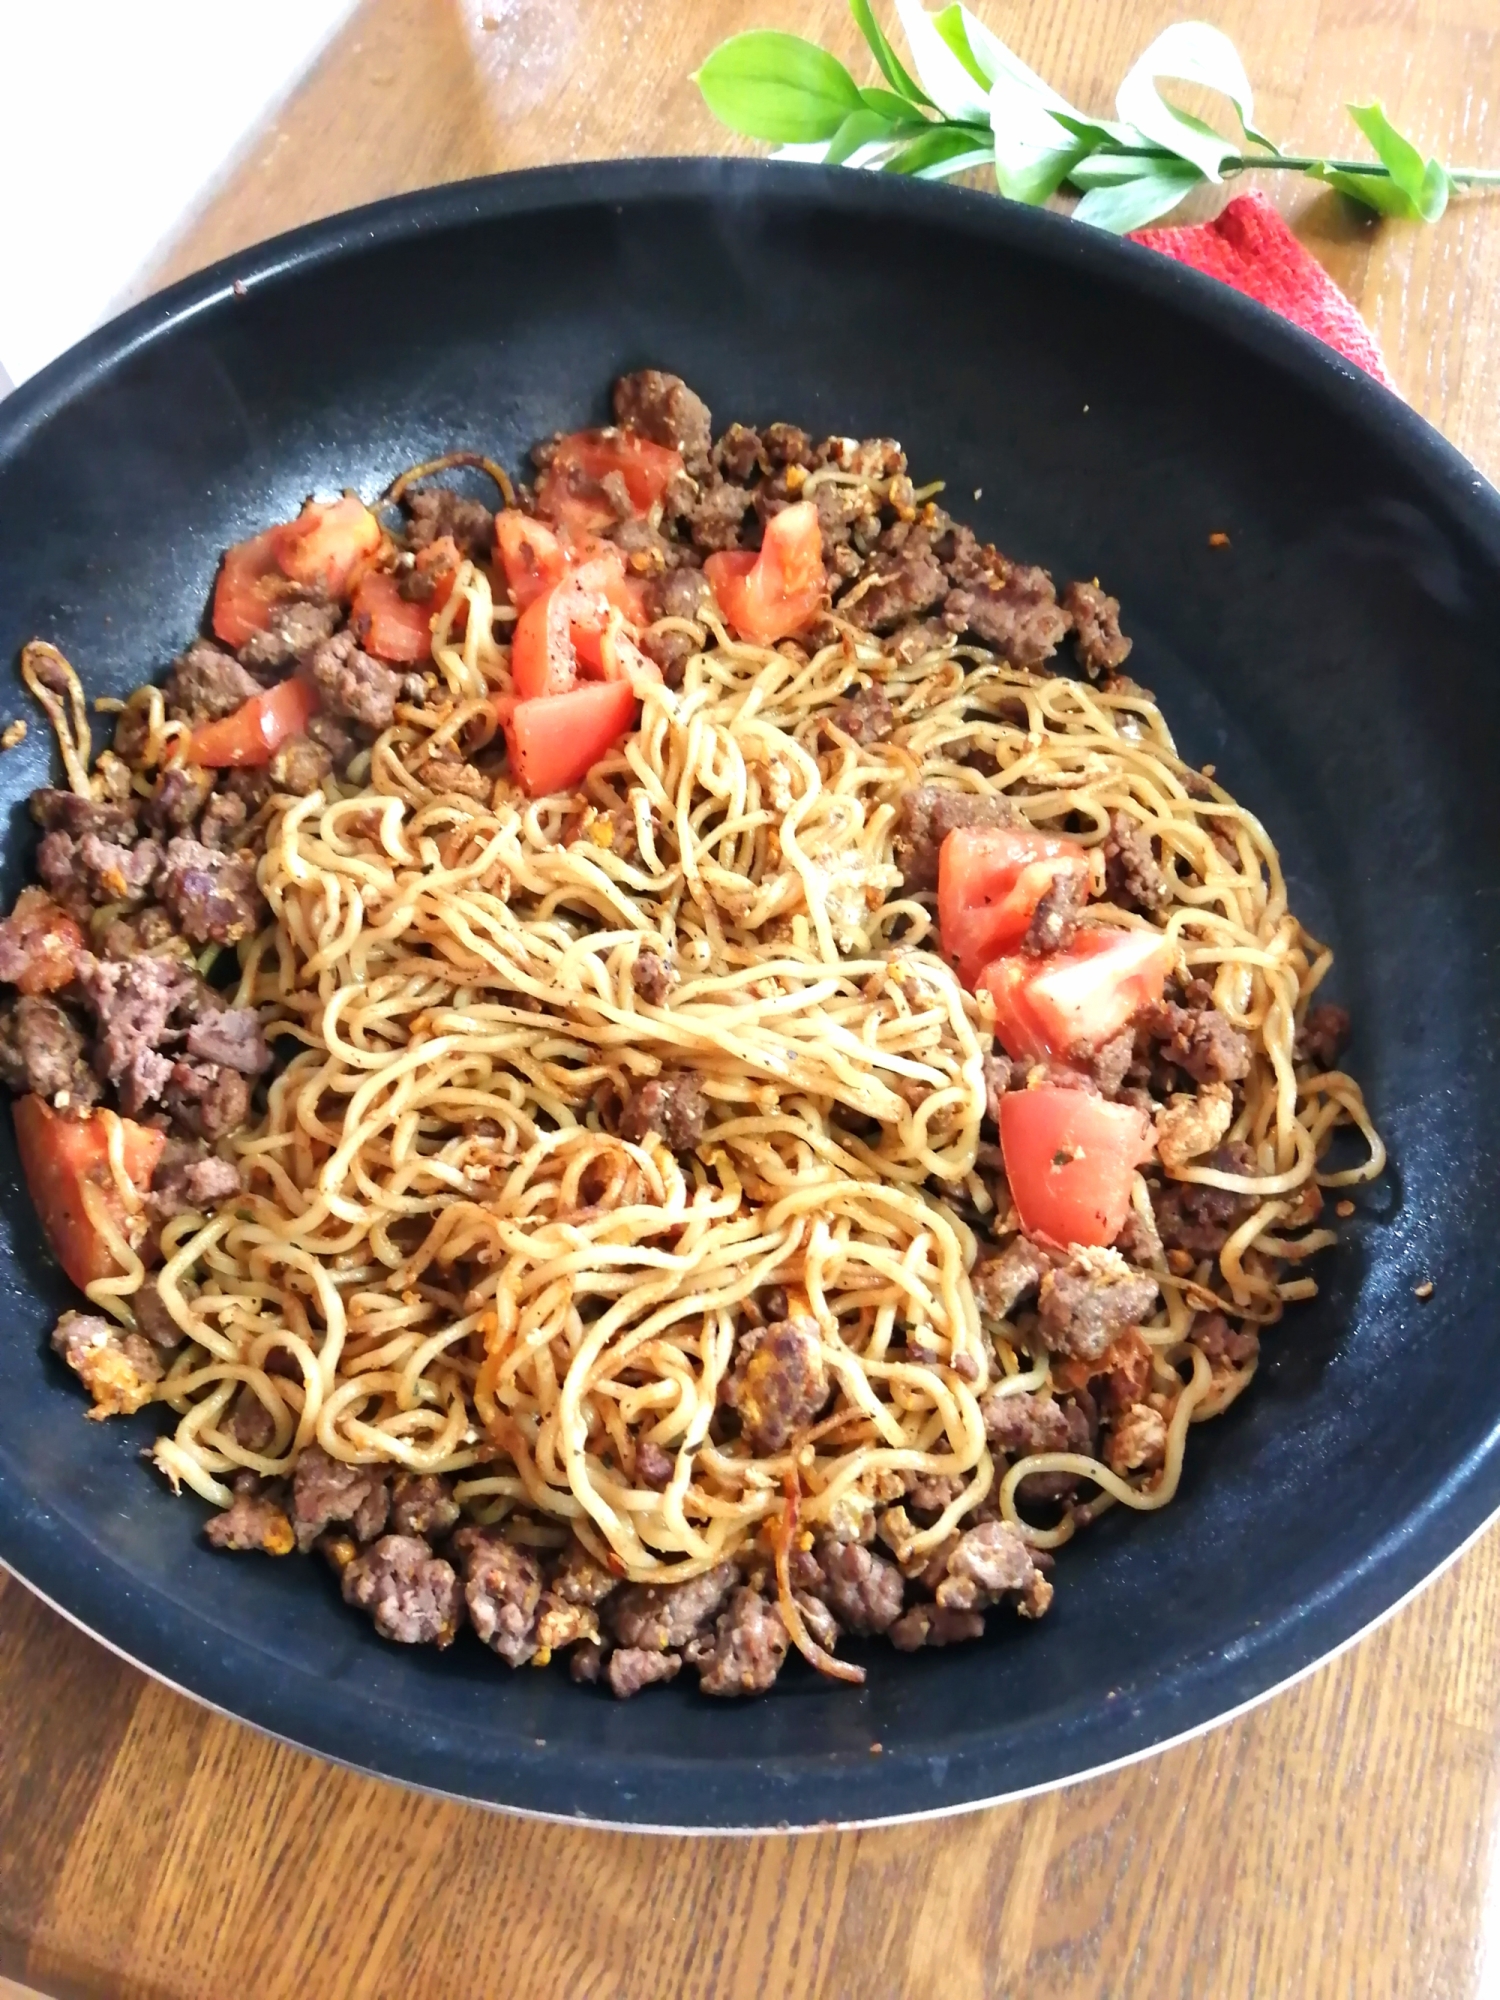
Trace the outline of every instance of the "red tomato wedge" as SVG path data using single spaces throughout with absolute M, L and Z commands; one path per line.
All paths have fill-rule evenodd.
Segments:
M 517 701 L 504 725 L 512 773 L 531 798 L 575 788 L 591 768 L 630 731 L 635 715 L 636 696 L 628 679 L 593 682 L 554 695 Z
M 957 967 L 962 983 L 970 989 L 989 961 L 1020 943 L 1041 900 L 1059 875 L 1069 875 L 1086 884 L 1089 873 L 1088 853 L 1076 842 L 1024 828 L 957 828 L 944 839 L 939 856 L 938 910 L 942 954 Z
M 306 502 L 298 518 L 273 530 L 276 560 L 284 576 L 302 585 L 322 587 L 330 596 L 346 596 L 358 567 L 380 547 L 381 533 L 378 521 L 356 496 L 348 493 L 333 503 Z
M 516 623 L 512 636 L 511 673 L 517 697 L 528 700 L 565 692 L 575 686 L 580 674 L 592 678 L 614 679 L 630 672 L 660 679 L 659 671 L 636 646 L 619 599 L 630 602 L 624 577 L 601 562 L 589 562 L 529 604 Z
M 568 568 L 568 554 L 552 529 L 514 508 L 501 510 L 495 517 L 496 551 L 513 604 L 522 611 L 561 579 Z
M 755 644 L 771 644 L 802 629 L 818 612 L 827 590 L 817 512 L 813 502 L 799 502 L 780 511 L 766 526 L 761 551 L 728 551 L 711 554 L 704 563 L 704 571 L 727 623 L 738 636 Z
M 108 1141 L 104 1120 L 96 1113 L 80 1120 L 60 1116 L 39 1095 L 21 1097 L 14 1106 L 15 1130 L 24 1177 L 47 1241 L 70 1280 L 81 1289 L 97 1279 L 113 1275 L 117 1268 L 104 1240 L 89 1219 L 82 1189 L 90 1182 L 105 1192 L 106 1207 L 123 1220 L 108 1160 Z M 124 1163 L 128 1177 L 137 1190 L 146 1192 L 165 1143 L 165 1134 L 122 1118 Z
M 362 576 L 356 588 L 351 606 L 351 623 L 360 647 L 382 660 L 399 664 L 415 664 L 429 660 L 431 652 L 431 620 L 434 610 L 434 597 L 413 600 L 402 596 L 396 576 L 372 569 Z M 452 583 L 450 575 L 443 601 L 451 593 Z
M 190 737 L 187 760 L 208 768 L 221 768 L 265 765 L 284 740 L 303 731 L 319 705 L 316 691 L 305 681 L 295 676 L 248 700 L 229 716 L 200 726 Z
M 1000 1108 L 1000 1137 L 1006 1175 L 1023 1231 L 1034 1239 L 1058 1245 L 1105 1246 L 1115 1241 L 1129 1211 L 1133 1171 L 1150 1153 L 1151 1128 L 1143 1112 L 1074 1089 L 1043 1087 L 1006 1093 Z
M 275 556 L 276 529 L 226 549 L 215 587 L 212 621 L 215 636 L 224 644 L 236 650 L 255 633 L 266 629 L 272 607 L 284 593 L 284 579 Z
M 579 432 L 559 439 L 550 462 L 536 483 L 538 510 L 577 537 L 597 533 L 616 523 L 618 510 L 602 487 L 612 473 L 620 476 L 631 507 L 638 516 L 648 512 L 684 468 L 680 452 L 655 443 L 624 427 Z
M 1116 1036 L 1145 1006 L 1160 1001 L 1175 953 L 1169 939 L 1154 931 L 1110 931 L 1101 929 L 1082 934 L 1071 948 L 1043 958 L 1003 957 L 986 966 L 977 979 L 977 989 L 990 992 L 996 1006 L 996 1034 L 1006 1052 L 1018 1061 L 1063 1056 L 1083 1042 L 1096 1047 Z

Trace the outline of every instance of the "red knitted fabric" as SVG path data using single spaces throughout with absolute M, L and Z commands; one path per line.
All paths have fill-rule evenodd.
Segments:
M 1214 221 L 1198 226 L 1152 229 L 1133 233 L 1133 240 L 1218 279 L 1266 305 L 1325 342 L 1388 387 L 1394 388 L 1377 343 L 1358 313 L 1265 197 L 1252 193 L 1235 196 Z

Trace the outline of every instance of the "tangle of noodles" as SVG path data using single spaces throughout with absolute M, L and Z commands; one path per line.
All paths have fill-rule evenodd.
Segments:
M 1351 1076 L 1294 1070 L 1293 1037 L 1331 960 L 1291 913 L 1276 847 L 1253 815 L 1183 762 L 1149 696 L 1018 671 L 950 640 L 905 663 L 850 626 L 813 656 L 737 643 L 717 623 L 677 689 L 647 688 L 639 729 L 589 774 L 587 801 L 529 800 L 500 778 L 488 803 L 443 786 L 444 760 L 478 754 L 496 733 L 492 697 L 509 689 L 507 619 L 481 570 L 467 565 L 434 634 L 439 691 L 407 707 L 342 782 L 264 807 L 260 881 L 274 921 L 246 946 L 234 998 L 291 1048 L 262 1117 L 231 1142 L 247 1191 L 211 1216 L 186 1214 L 165 1225 L 159 1294 L 187 1339 L 156 1393 L 179 1418 L 155 1449 L 162 1471 L 223 1508 L 238 1469 L 282 1475 L 314 1440 L 335 1460 L 449 1474 L 470 1513 L 542 1548 L 575 1536 L 618 1577 L 680 1581 L 795 1522 L 814 1532 L 901 1490 L 903 1474 L 950 1478 L 953 1498 L 901 1551 L 904 1563 L 942 1545 L 997 1485 L 980 1399 L 1048 1387 L 1058 1371 L 1026 1320 L 982 1323 L 968 1279 L 980 1231 L 1012 1232 L 979 1168 L 991 1015 L 937 954 L 931 900 L 903 895 L 892 842 L 901 797 L 919 781 L 1003 792 L 1031 825 L 1070 831 L 1091 850 L 1098 891 L 1110 815 L 1123 811 L 1158 842 L 1171 895 L 1161 920 L 1180 958 L 1254 1050 L 1230 1134 L 1254 1155 L 1248 1179 L 1189 1162 L 1176 1178 L 1257 1197 L 1213 1271 L 1151 1256 L 1164 1304 L 1144 1333 L 1168 1436 L 1163 1466 L 1134 1480 L 1071 1450 L 1000 1461 L 998 1507 L 1035 1548 L 1056 1545 L 1107 1504 L 1158 1509 L 1176 1493 L 1190 1426 L 1227 1408 L 1254 1368 L 1216 1367 L 1186 1338 L 1195 1313 L 1217 1309 L 1264 1326 L 1316 1288 L 1304 1260 L 1333 1236 L 1307 1228 L 1307 1190 L 1376 1176 L 1385 1155 Z M 710 1427 L 749 1302 L 773 1285 L 816 1323 L 834 1401 L 785 1453 L 761 1455 Z M 706 1132 L 690 1155 L 617 1136 L 613 1112 L 648 1079 L 681 1067 L 693 1071 L 710 1106 Z M 70 668 L 50 653 L 44 693 L 76 788 L 86 781 L 85 713 Z M 864 746 L 829 725 L 836 702 L 859 682 L 883 687 L 899 724 L 890 741 Z M 1079 1475 L 1096 1496 L 1049 1528 L 1025 1520 L 1016 1489 L 1038 1471 Z M 94 1305 L 128 1324 L 143 1264 L 99 1208 L 123 1274 L 89 1287 Z M 145 766 L 171 756 L 182 734 L 149 688 L 131 698 L 147 727 Z M 244 1384 L 275 1422 L 261 1451 L 237 1442 L 227 1411 Z M 647 1002 L 631 975 L 647 952 L 680 970 L 668 1000 Z M 1352 1123 L 1369 1149 L 1361 1166 L 1319 1172 L 1334 1131 Z M 644 1440 L 674 1454 L 665 1491 L 638 1476 Z M 1125 926 L 1149 921 L 1109 905 L 1090 914 Z

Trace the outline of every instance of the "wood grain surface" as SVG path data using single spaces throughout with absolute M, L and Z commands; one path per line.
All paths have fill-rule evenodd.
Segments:
M 526 1823 L 402 1792 L 270 1742 L 152 1684 L 0 1577 L 0 2000 L 22 1988 L 90 2000 L 427 1996 L 914 1996 L 1027 1995 L 1029 2000 L 1176 2000 L 1176 1996 L 1463 1996 L 1500 1990 L 1492 1834 L 1500 1789 L 1500 1538 L 1491 1532 L 1413 1605 L 1336 1662 L 1234 1724 L 1123 1772 L 1021 1805 L 909 1828 L 799 1838 L 658 1840 Z M 383 194 L 497 169 L 616 154 L 738 150 L 703 111 L 687 75 L 720 36 L 751 24 L 798 28 L 860 60 L 842 0 L 369 0 L 316 70 L 241 160 L 143 290 L 283 228 Z M 1396 121 L 1445 158 L 1500 165 L 1500 7 L 1495 0 L 1208 0 L 1201 11 L 1232 33 L 1256 82 L 1261 125 L 1300 150 L 1349 148 L 1343 101 L 1381 94 Z M 1374 224 L 1298 184 L 1274 189 L 1309 245 L 1365 311 L 1405 395 L 1492 476 L 1500 471 L 1500 198 L 1459 203 L 1437 228 Z M 1102 111 L 1133 55 L 1184 6 L 1168 0 L 980 0 L 984 18 L 1074 100 Z

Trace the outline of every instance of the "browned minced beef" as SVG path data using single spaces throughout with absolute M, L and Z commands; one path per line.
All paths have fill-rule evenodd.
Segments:
M 733 549 L 739 546 L 742 526 L 752 498 L 747 490 L 732 483 L 718 482 L 707 485 L 692 505 L 686 517 L 694 546 L 705 553 Z
M 449 1481 L 438 1475 L 403 1474 L 396 1476 L 391 1495 L 391 1527 L 402 1536 L 442 1537 L 458 1523 L 460 1510 Z
M 241 1191 L 243 1182 L 236 1163 L 204 1153 L 200 1145 L 169 1136 L 153 1178 L 149 1206 L 157 1221 L 164 1221 L 189 1210 L 205 1212 Z
M 1218 1256 L 1230 1234 L 1253 1213 L 1259 1197 L 1188 1182 L 1172 1182 L 1151 1191 L 1158 1230 L 1164 1249 L 1185 1251 L 1196 1259 Z M 1243 1142 L 1229 1142 L 1200 1163 L 1222 1173 L 1249 1176 L 1257 1172 L 1253 1154 Z
M 390 1498 L 387 1472 L 378 1466 L 350 1465 L 332 1458 L 315 1443 L 304 1448 L 296 1462 L 293 1478 L 293 1519 L 299 1548 L 305 1553 L 328 1527 L 337 1523 L 351 1523 L 357 1539 L 363 1543 L 377 1538 L 386 1525 Z
M 50 1100 L 65 1093 L 69 1109 L 85 1110 L 99 1098 L 99 1085 L 85 1059 L 83 1035 L 71 1016 L 51 998 L 27 995 L 0 1014 L 0 1079 L 16 1094 L 31 1092 Z
M 688 471 L 696 475 L 709 467 L 711 439 L 711 418 L 707 405 L 677 376 L 651 368 L 618 378 L 613 387 L 613 406 L 616 422 L 633 429 L 653 441 L 679 450 Z
M 185 1336 L 171 1316 L 161 1296 L 155 1279 L 147 1279 L 129 1299 L 140 1331 L 157 1347 L 169 1351 L 181 1346 Z
M 1161 1043 L 1161 1057 L 1201 1083 L 1237 1081 L 1247 1077 L 1251 1066 L 1251 1048 L 1248 1038 L 1214 1007 L 1183 1007 L 1167 1002 L 1149 1010 L 1141 1021 L 1153 1041 Z
M 486 505 L 440 484 L 405 494 L 402 504 L 408 515 L 406 538 L 409 547 L 417 550 L 445 537 L 451 537 L 464 554 L 479 562 L 491 555 L 494 536 L 494 515 Z
M 733 1696 L 762 1692 L 773 1683 L 786 1656 L 789 1638 L 778 1607 L 747 1586 L 737 1589 L 715 1624 L 712 1654 L 700 1665 L 700 1691 L 713 1696 Z
M 331 636 L 341 623 L 342 613 L 338 604 L 309 598 L 293 598 L 272 606 L 266 629 L 255 633 L 237 650 L 239 663 L 265 685 L 281 677 L 318 643 Z
M 1022 952 L 1037 956 L 1057 951 L 1071 943 L 1077 931 L 1079 916 L 1087 900 L 1087 884 L 1073 874 L 1063 873 L 1055 876 L 1037 904 L 1021 942 Z
M 618 1579 L 604 1566 L 596 1561 L 577 1539 L 572 1539 L 551 1571 L 548 1582 L 548 1590 L 552 1596 L 563 1602 L 596 1607 L 618 1586 Z
M 937 889 L 939 851 L 948 834 L 958 827 L 1002 827 L 1016 824 L 1016 809 L 999 793 L 970 791 L 930 784 L 918 786 L 902 795 L 895 827 L 895 860 L 908 893 Z
M 1053 1259 L 1024 1236 L 1016 1236 L 998 1251 L 983 1245 L 970 1276 L 971 1287 L 980 1312 L 997 1319 L 1004 1318 L 1025 1298 L 1036 1290 L 1045 1274 L 1052 1268 Z
M 1189 1338 L 1204 1354 L 1210 1363 L 1241 1367 L 1259 1354 L 1259 1336 L 1254 1327 L 1235 1328 L 1223 1313 L 1198 1313 L 1189 1331 Z
M 717 1614 L 740 1578 L 734 1564 L 723 1563 L 680 1584 L 655 1585 L 631 1584 L 618 1591 L 607 1601 L 606 1618 L 616 1642 L 623 1648 L 662 1653 L 682 1650 Z
M 1122 1276 L 1096 1271 L 1075 1257 L 1066 1264 L 1048 1271 L 1042 1279 L 1038 1299 L 1038 1336 L 1049 1351 L 1086 1360 L 1098 1359 L 1121 1331 L 1144 1320 L 1156 1304 L 1159 1287 L 1154 1277 L 1132 1273 Z
M 416 1535 L 387 1534 L 348 1563 L 342 1571 L 341 1589 L 346 1602 L 368 1612 L 382 1636 L 397 1643 L 451 1645 L 460 1621 L 460 1601 L 457 1576 L 449 1563 L 434 1555 L 426 1542 Z
M 132 842 L 139 831 L 134 805 L 88 799 L 69 791 L 44 786 L 30 794 L 29 807 L 32 818 L 46 832 L 63 832 L 76 839 L 92 834 L 111 842 Z
M 1070 1449 L 1071 1430 L 1066 1409 L 1058 1400 L 1031 1392 L 1003 1395 L 993 1390 L 979 1403 L 988 1441 L 998 1450 L 1015 1456 Z
M 274 791 L 305 797 L 317 791 L 335 764 L 330 750 L 309 736 L 298 734 L 285 740 L 272 755 L 268 768 L 271 785 Z
M 1294 1054 L 1296 1061 L 1310 1062 L 1320 1071 L 1333 1069 L 1350 1037 L 1351 1019 L 1347 1008 L 1329 1003 L 1320 1003 L 1310 1009 L 1295 1039 Z
M 899 1651 L 914 1651 L 924 1647 L 941 1647 L 982 1637 L 985 1629 L 983 1616 L 980 1612 L 948 1609 L 933 1603 L 917 1603 L 889 1628 L 889 1638 Z
M 830 1609 L 843 1629 L 860 1636 L 886 1632 L 901 1612 L 904 1589 L 902 1574 L 893 1563 L 856 1542 L 844 1543 L 824 1537 L 816 1545 L 815 1560 L 822 1579 L 814 1585 L 814 1592 Z
M 723 478 L 743 483 L 770 469 L 759 434 L 751 428 L 735 421 L 713 445 L 711 457 L 713 467 Z
M 187 1049 L 190 1056 L 229 1067 L 249 1076 L 261 1075 L 271 1064 L 271 1055 L 255 1011 L 249 1008 L 225 1008 L 206 1013 L 187 1028 Z
M 635 1475 L 637 1484 L 663 1492 L 670 1483 L 675 1467 L 674 1457 L 652 1439 L 641 1439 L 635 1447 Z
M 1007 1593 L 1016 1593 L 1022 1615 L 1041 1616 L 1052 1599 L 1052 1587 L 1036 1565 L 1018 1530 L 1006 1521 L 991 1518 L 964 1532 L 946 1559 L 946 1575 L 933 1592 L 939 1608 L 954 1611 L 972 1611 L 986 1608 Z
M 197 943 L 234 943 L 252 934 L 264 917 L 265 905 L 257 884 L 254 865 L 184 834 L 169 842 L 158 887 L 159 898 L 188 938 Z
M 205 1538 L 213 1548 L 238 1552 L 257 1551 L 274 1555 L 288 1554 L 295 1546 L 295 1537 L 284 1507 L 282 1489 L 275 1485 L 264 1486 L 257 1480 L 237 1492 L 229 1508 L 211 1517 L 204 1527 Z
M 263 691 L 260 683 L 229 653 L 205 639 L 197 639 L 174 662 L 166 678 L 163 690 L 168 716 L 196 723 L 224 718 Z
M 701 571 L 694 568 L 670 568 L 647 585 L 647 609 L 650 620 L 677 619 L 697 622 L 712 593 Z M 698 636 L 683 630 L 645 630 L 641 640 L 642 649 L 662 670 L 668 686 L 680 686 L 683 663 L 702 646 L 701 625 Z
M 185 830 L 197 819 L 212 792 L 214 780 L 212 773 L 194 765 L 173 765 L 160 774 L 151 798 L 143 806 L 143 815 L 150 825 L 168 834 Z
M 632 984 L 636 992 L 647 1004 L 659 1006 L 665 1004 L 677 979 L 675 971 L 657 953 L 641 952 L 632 966 Z
M 882 533 L 863 577 L 848 593 L 849 602 L 839 604 L 840 615 L 865 631 L 886 634 L 936 608 L 948 593 L 949 579 L 933 549 L 930 534 L 919 525 L 897 522 Z
M 78 1377 L 93 1398 L 97 1414 L 128 1414 L 141 1407 L 164 1372 L 160 1357 L 145 1338 L 100 1316 L 68 1311 L 58 1320 L 51 1337 L 52 1348 Z
M 817 1323 L 810 1319 L 792 1319 L 750 1329 L 741 1336 L 735 1366 L 721 1387 L 722 1401 L 739 1412 L 742 1434 L 757 1453 L 772 1454 L 784 1449 L 796 1431 L 812 1422 L 828 1401 L 831 1386 L 823 1359 Z
M 511 1666 L 523 1664 L 537 1652 L 536 1627 L 537 1609 L 542 1589 L 542 1572 L 536 1557 L 494 1532 L 477 1527 L 464 1527 L 453 1536 L 451 1546 L 461 1562 L 465 1596 L 472 1625 L 480 1639 Z
M 233 1131 L 246 1121 L 250 1105 L 250 1089 L 245 1077 L 236 1070 L 215 1063 L 169 1063 L 167 1073 L 158 1086 L 164 1106 L 180 1129 L 191 1135 L 212 1142 Z
M 635 1088 L 626 1102 L 620 1119 L 620 1135 L 632 1143 L 642 1143 L 651 1131 L 660 1134 L 674 1152 L 689 1152 L 702 1137 L 707 1115 L 707 1101 L 695 1076 L 689 1071 L 668 1072 Z
M 1070 624 L 1067 615 L 1058 605 L 1051 576 L 1035 565 L 1009 563 L 1001 558 L 1001 578 L 978 580 L 949 591 L 943 602 L 944 622 L 954 629 L 966 629 L 1017 668 L 1035 668 L 1052 656 Z
M 197 828 L 197 837 L 203 845 L 216 848 L 228 848 L 234 846 L 249 816 L 245 801 L 236 794 L 216 792 L 207 801 Z M 263 778 L 264 772 L 257 772 L 255 776 Z
M 1150 835 L 1142 825 L 1121 809 L 1112 814 L 1102 849 L 1106 865 L 1106 898 L 1120 907 L 1145 913 L 1159 910 L 1170 898 L 1168 884 L 1154 853 Z
M 839 703 L 831 710 L 827 719 L 856 743 L 867 745 L 886 740 L 892 735 L 896 726 L 896 719 L 890 700 L 882 687 L 873 685 L 858 689 L 853 696 Z
M 1096 1046 L 1087 1043 L 1079 1045 L 1070 1052 L 1070 1060 L 1104 1097 L 1112 1098 L 1117 1095 L 1134 1065 L 1136 1058 L 1136 1037 L 1133 1029 L 1127 1029 L 1103 1044 Z
M 1072 624 L 1077 657 L 1091 678 L 1119 668 L 1132 651 L 1132 641 L 1122 633 L 1119 622 L 1120 602 L 1101 589 L 1096 581 L 1077 581 L 1067 584 L 1061 603 Z
M 170 1071 L 170 1060 L 158 1056 L 170 1020 L 196 995 L 198 980 L 194 970 L 178 961 L 144 956 L 121 961 L 102 961 L 81 953 L 78 962 L 78 985 L 98 1024 L 94 1066 L 104 1080 L 117 1084 L 139 1068 L 139 1058 L 150 1055 L 168 1063 L 159 1074 L 150 1096 L 158 1094 Z
M 616 1649 L 609 1657 L 607 1675 L 611 1690 L 618 1699 L 629 1699 L 648 1686 L 671 1681 L 681 1669 L 682 1661 L 679 1654 L 657 1652 L 636 1648 Z
M 336 716 L 346 718 L 375 730 L 384 730 L 392 722 L 401 676 L 360 649 L 352 632 L 345 630 L 320 643 L 307 657 L 304 667 L 326 708 Z
M 983 1061 L 986 1101 L 985 1115 L 993 1123 L 998 1123 L 1002 1100 L 1011 1087 L 1014 1070 L 1011 1060 L 1002 1054 L 993 1052 L 985 1055 Z

